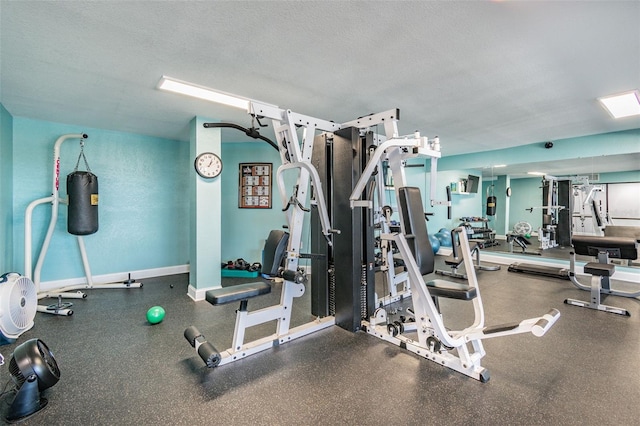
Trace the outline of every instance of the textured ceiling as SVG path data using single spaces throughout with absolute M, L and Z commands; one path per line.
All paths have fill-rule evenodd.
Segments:
M 0 50 L 0 102 L 16 116 L 186 140 L 188 123 L 195 114 L 249 126 L 249 116 L 236 110 L 156 90 L 162 74 L 281 106 L 297 112 L 342 123 L 366 114 L 397 108 L 401 109 L 400 133 L 407 134 L 419 129 L 424 136 L 440 135 L 444 155 L 483 151 L 550 140 L 640 128 L 640 118 L 613 120 L 596 102 L 599 96 L 640 88 L 640 1 L 524 2 L 439 2 L 307 1 L 295 2 L 229 1 L 183 2 L 109 1 L 45 2 L 0 0 L 1 29 Z M 243 140 L 242 132 L 224 131 L 225 140 Z

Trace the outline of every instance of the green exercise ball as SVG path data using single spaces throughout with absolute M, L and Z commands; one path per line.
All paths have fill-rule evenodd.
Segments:
M 153 325 L 153 324 L 157 324 L 163 321 L 164 318 L 166 313 L 164 309 L 160 306 L 152 306 L 147 312 L 146 317 L 148 322 Z

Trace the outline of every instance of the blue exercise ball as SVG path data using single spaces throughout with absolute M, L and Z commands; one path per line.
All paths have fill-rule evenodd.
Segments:
M 445 232 L 440 232 L 435 235 L 438 239 L 442 247 L 452 247 L 452 241 L 450 232 L 448 230 Z
M 440 233 L 450 233 L 450 230 L 446 228 L 442 228 L 437 232 Z
M 438 252 L 441 245 L 440 240 L 433 234 L 429 234 L 431 235 L 428 235 L 430 243 L 432 247 L 434 254 L 435 254 Z

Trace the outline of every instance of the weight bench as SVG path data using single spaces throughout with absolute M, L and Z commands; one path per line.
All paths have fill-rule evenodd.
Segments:
M 446 276 L 462 279 L 468 279 L 467 274 L 459 273 L 458 269 L 464 260 L 462 256 L 460 256 L 459 239 L 455 230 L 451 231 L 452 249 L 452 254 L 444 258 L 444 261 L 446 265 L 450 266 L 451 271 L 436 270 L 435 273 Z M 470 240 L 468 242 L 476 242 L 471 250 L 471 255 L 475 255 L 474 266 L 475 270 L 494 271 L 501 270 L 499 265 L 490 266 L 482 265 L 480 261 L 480 249 L 483 247 L 481 243 Z
M 253 282 L 226 287 L 207 291 L 205 295 L 206 300 L 213 305 L 221 305 L 241 300 L 241 310 L 242 308 L 242 303 L 244 303 L 246 309 L 247 300 L 250 298 L 270 293 L 272 288 L 270 284 L 266 282 Z
M 215 306 L 240 301 L 240 307 L 236 313 L 237 317 L 236 325 L 241 319 L 245 319 L 248 313 L 247 308 L 249 298 L 270 293 L 272 288 L 267 282 L 253 282 L 226 287 L 207 291 L 205 294 L 205 300 Z M 184 332 L 184 336 L 194 348 L 209 368 L 217 367 L 222 360 L 221 354 L 210 342 L 206 341 L 203 335 L 194 326 L 190 326 Z M 242 333 L 244 336 L 244 329 Z M 236 340 L 234 335 L 234 341 Z
M 590 302 L 573 299 L 565 299 L 565 304 L 613 313 L 626 316 L 630 316 L 629 312 L 625 309 L 602 304 L 602 300 L 609 295 L 634 298 L 640 296 L 640 291 L 634 292 L 625 292 L 612 289 L 610 279 L 615 273 L 615 265 L 608 262 L 610 258 L 634 260 L 638 258 L 638 241 L 634 238 L 615 237 L 581 236 L 576 235 L 571 239 L 574 250 L 571 254 L 571 269 L 570 278 L 573 284 L 581 290 L 590 291 L 591 295 Z M 590 287 L 579 282 L 574 271 L 575 254 L 597 257 L 598 262 L 589 262 L 584 265 L 584 273 L 591 275 Z
M 521 254 L 538 255 L 542 254 L 539 252 L 532 252 L 527 250 L 527 247 L 532 244 L 525 236 L 515 233 L 510 233 L 506 235 L 506 236 L 509 247 L 512 254 L 513 252 L 513 247 L 514 243 L 521 248 Z
M 616 237 L 631 238 L 635 238 L 639 244 L 638 258 L 640 258 L 640 226 L 621 226 L 607 225 L 604 229 L 604 237 Z M 627 261 L 630 267 L 630 260 Z

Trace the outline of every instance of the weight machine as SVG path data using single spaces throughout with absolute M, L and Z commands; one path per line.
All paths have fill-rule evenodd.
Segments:
M 248 299 L 271 291 L 267 283 L 252 283 L 207 291 L 205 299 L 214 305 L 240 301 L 240 308 L 237 312 L 232 348 L 220 352 L 193 326 L 187 328 L 183 334 L 210 368 L 225 364 L 335 324 L 352 331 L 361 329 L 361 320 L 376 303 L 374 291 L 367 291 L 367 286 L 374 286 L 374 250 L 373 215 L 369 214 L 370 210 L 351 210 L 349 196 L 368 160 L 377 145 L 400 147 L 388 160 L 396 168 L 404 158 L 412 157 L 416 154 L 406 150 L 407 144 L 398 140 L 397 123 L 400 112 L 396 109 L 367 116 L 342 124 L 316 119 L 255 101 L 248 101 L 247 112 L 251 115 L 272 119 L 282 164 L 277 171 L 277 182 L 290 233 L 285 259 L 282 296 L 279 304 L 253 312 L 247 310 Z M 298 261 L 302 256 L 311 258 L 311 312 L 316 320 L 290 330 L 292 300 L 304 294 L 307 277 L 298 267 Z M 249 327 L 275 320 L 277 324 L 275 333 L 252 342 L 244 342 L 245 330 Z M 300 253 L 304 216 L 311 212 L 311 255 Z M 286 191 L 282 173 L 290 170 L 297 171 L 297 180 L 292 191 Z M 396 139 L 387 140 L 367 129 L 382 124 L 389 135 Z M 378 200 L 384 200 L 384 187 L 380 182 L 381 172 L 378 177 Z M 430 141 L 435 153 L 439 156 L 439 140 Z M 413 137 L 415 149 L 421 148 L 414 141 L 424 142 L 427 138 Z M 369 170 L 376 169 L 381 160 L 379 155 L 375 164 L 371 163 Z M 388 211 L 380 206 L 379 215 L 389 215 Z M 302 132 L 302 138 L 298 138 L 298 127 Z M 324 132 L 315 136 L 316 129 Z M 368 185 L 371 192 L 375 190 L 372 185 Z M 433 161 L 433 171 L 437 164 Z
M 458 236 L 463 260 L 468 277 L 468 285 L 438 279 L 425 282 L 422 276 L 434 272 L 434 255 L 428 238 L 421 195 L 419 188 L 407 187 L 405 177 L 398 160 L 408 153 L 430 157 L 434 166 L 440 153 L 429 146 L 426 139 L 417 135 L 412 139 L 392 139 L 377 147 L 355 186 L 350 198 L 352 208 L 371 208 L 373 203 L 369 200 L 361 198 L 379 160 L 382 155 L 389 156 L 396 186 L 401 226 L 401 232 L 382 235 L 383 239 L 394 242 L 399 249 L 408 271 L 411 285 L 413 321 L 407 322 L 396 321 L 392 323 L 383 307 L 373 309 L 370 304 L 365 311 L 370 315 L 361 320 L 362 329 L 371 335 L 399 346 L 427 359 L 484 382 L 489 381 L 489 371 L 479 364 L 485 353 L 482 343 L 483 339 L 530 332 L 538 337 L 544 335 L 560 316 L 559 311 L 552 309 L 543 316 L 524 320 L 518 323 L 489 327 L 484 326 L 484 313 L 468 239 L 464 227 L 453 230 Z M 460 331 L 451 331 L 446 328 L 437 301 L 441 297 L 473 302 L 474 323 Z M 431 193 L 435 193 L 433 175 Z M 372 286 L 363 286 L 365 291 Z
M 601 206 L 596 199 L 596 195 L 603 192 L 603 186 L 591 184 L 587 176 L 577 176 L 572 179 L 573 197 L 578 202 L 574 202 L 575 209 L 577 209 L 577 216 L 582 226 L 582 233 L 585 229 L 585 222 L 588 216 L 592 222 L 593 231 L 596 236 L 603 236 L 604 228 L 609 224 L 608 215 L 604 221 L 601 212 Z M 573 216 L 576 217 L 576 211 Z
M 566 193 L 571 181 L 560 180 L 554 176 L 545 175 L 542 181 L 543 196 L 543 200 L 546 200 L 546 205 L 542 206 L 542 226 L 539 230 L 540 249 L 544 250 L 560 246 L 568 246 L 570 242 L 571 221 L 566 220 L 568 215 L 571 215 L 572 209 L 567 207 L 568 197 L 560 197 Z M 569 230 L 568 238 L 565 238 L 566 229 Z
M 84 140 L 88 138 L 87 134 L 67 134 L 59 137 L 54 144 L 53 155 L 52 190 L 53 195 L 35 200 L 29 204 L 25 212 L 24 249 L 24 275 L 33 281 L 36 287 L 38 299 L 47 298 L 57 298 L 57 303 L 45 306 L 38 305 L 38 312 L 67 316 L 74 314 L 71 309 L 72 303 L 62 302 L 62 298 L 83 299 L 88 296 L 80 290 L 126 288 L 142 287 L 142 284 L 131 280 L 121 283 L 94 284 L 84 242 L 83 235 L 76 235 L 77 241 L 81 256 L 86 278 L 86 284 L 70 285 L 47 291 L 41 291 L 40 284 L 42 267 L 54 232 L 58 217 L 60 204 L 69 206 L 69 197 L 60 197 L 59 190 L 60 182 L 61 144 L 70 139 L 80 139 L 81 152 L 78 163 L 83 156 Z M 32 218 L 35 207 L 47 203 L 51 204 L 51 216 L 46 235 L 34 269 L 32 269 Z M 94 203 L 97 205 L 97 198 Z
M 543 206 L 539 207 L 532 207 L 527 209 L 530 213 L 535 209 L 542 209 L 542 225 L 538 230 L 539 245 L 540 250 L 544 250 L 560 246 L 568 247 L 571 243 L 571 236 L 572 222 L 571 217 L 573 210 L 573 200 L 571 188 L 571 180 L 567 178 L 560 178 L 549 175 L 545 175 L 542 180 L 543 200 Z
M 402 233 L 389 232 L 391 212 L 384 204 L 384 185 L 380 183 L 383 160 L 389 164 L 396 185 L 406 186 L 403 164 L 408 158 L 425 157 L 431 161 L 431 206 L 451 204 L 435 199 L 437 160 L 441 156 L 439 138 L 429 139 L 417 133 L 400 137 L 397 127 L 400 111 L 392 110 L 363 117 L 341 124 L 319 120 L 253 101 L 248 101 L 247 112 L 252 115 L 270 118 L 273 122 L 282 163 L 277 172 L 278 185 L 290 233 L 285 259 L 281 303 L 252 312 L 247 311 L 248 299 L 271 291 L 268 283 L 252 283 L 207 291 L 206 299 L 214 305 L 239 301 L 232 347 L 219 353 L 194 326 L 186 328 L 184 335 L 209 367 L 226 364 L 335 324 L 349 331 L 364 330 L 370 334 L 391 341 L 420 355 L 480 380 L 488 381 L 488 372 L 478 364 L 484 353 L 480 339 L 525 332 L 543 335 L 557 320 L 559 313 L 553 309 L 545 316 L 499 327 L 485 328 L 482 311 L 466 235 L 460 237 L 467 270 L 472 271 L 473 288 L 456 283 L 448 283 L 438 290 L 427 289 L 415 264 L 416 260 L 406 241 L 409 229 L 402 224 Z M 391 328 L 387 328 L 385 312 L 375 294 L 375 223 L 381 223 L 383 261 L 392 266 L 391 241 L 396 244 L 407 267 L 416 320 L 421 336 L 415 341 L 393 333 Z M 461 291 L 477 306 L 474 326 L 459 332 L 447 332 L 431 296 L 445 297 L 452 292 L 457 295 Z M 311 258 L 311 311 L 315 320 L 290 330 L 291 306 L 294 299 L 305 292 L 306 275 L 298 269 L 298 260 L 303 256 Z M 252 342 L 244 343 L 245 328 L 275 320 L 277 324 L 276 333 Z M 311 255 L 300 254 L 302 227 L 305 213 L 311 213 Z M 287 192 L 281 175 L 285 170 L 296 170 L 298 179 L 292 191 Z M 421 222 L 426 222 L 421 199 L 408 204 L 419 205 Z M 378 135 L 372 129 L 383 125 L 386 135 Z M 301 141 L 295 136 L 297 126 L 304 132 Z M 398 191 L 395 196 L 399 206 L 407 205 L 400 197 Z M 467 351 L 467 342 L 472 342 L 475 353 Z M 425 225 L 421 236 L 428 239 Z M 407 214 L 401 208 L 400 217 L 406 218 Z M 427 241 L 428 253 L 434 254 Z M 323 132 L 315 136 L 315 129 Z

